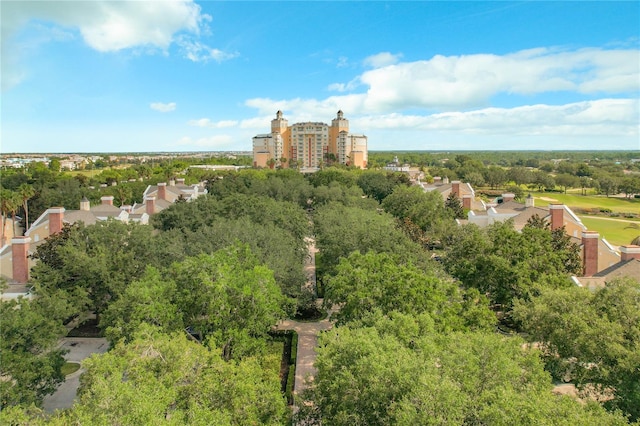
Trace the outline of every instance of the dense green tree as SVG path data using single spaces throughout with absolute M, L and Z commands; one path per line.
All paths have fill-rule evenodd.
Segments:
M 309 175 L 308 180 L 314 187 L 323 186 L 329 186 L 331 183 L 336 182 L 342 185 L 349 187 L 357 186 L 357 181 L 359 173 L 351 170 L 347 170 L 334 167 L 329 167 Z
M 519 166 L 513 167 L 508 171 L 508 178 L 512 181 L 517 185 L 525 185 L 531 182 L 532 178 L 532 174 L 530 170 L 525 167 Z
M 20 185 L 17 191 L 20 195 L 22 202 L 22 207 L 25 215 L 24 226 L 24 231 L 28 230 L 29 226 L 29 211 L 28 202 L 35 194 L 35 189 L 30 185 L 25 183 Z
M 2 169 L 2 178 L 0 182 L 1 187 L 8 190 L 17 191 L 20 186 L 29 182 L 29 177 L 25 174 L 23 170 L 9 169 Z
M 447 198 L 445 202 L 445 209 L 449 210 L 450 214 L 453 218 L 460 219 L 465 218 L 466 216 L 462 207 L 461 201 L 455 193 L 451 192 Z
M 291 202 L 277 201 L 266 196 L 249 195 L 237 193 L 218 199 L 211 197 L 202 197 L 192 202 L 175 204 L 152 217 L 152 223 L 155 228 L 165 231 L 172 229 L 188 229 L 195 232 L 203 226 L 214 224 L 220 217 L 229 218 L 247 217 L 255 223 L 263 225 L 271 223 L 281 228 L 283 232 L 289 232 L 298 241 L 303 241 L 309 230 L 308 219 L 303 209 Z
M 597 178 L 599 190 L 600 189 L 600 194 L 604 194 L 608 197 L 618 192 L 618 179 L 612 177 L 606 176 L 600 176 Z
M 186 424 L 244 425 L 249 424 L 279 425 L 284 423 L 287 415 L 286 403 L 281 393 L 277 372 L 264 367 L 261 359 L 249 358 L 238 361 L 225 362 L 219 355 L 219 348 L 210 349 L 188 339 L 185 333 L 161 334 L 146 325 L 136 335 L 132 342 L 126 344 L 120 343 L 108 353 L 86 359 L 83 364 L 87 371 L 82 377 L 79 399 L 70 412 L 58 414 L 74 424 Z
M 474 187 L 478 187 L 483 186 L 485 185 L 485 181 L 484 177 L 481 172 L 477 171 L 471 171 L 473 172 L 469 172 L 464 175 L 464 181 L 470 184 Z
M 152 242 L 152 227 L 135 223 L 127 224 L 112 219 L 87 226 L 80 223 L 67 228 L 58 236 L 50 237 L 35 250 L 34 259 L 39 260 L 32 269 L 32 279 L 36 288 L 36 294 L 46 296 L 56 294 L 63 294 L 75 303 L 77 315 L 90 310 L 99 315 L 109 304 L 120 297 L 129 283 L 139 278 L 145 271 L 146 266 L 154 263 L 154 248 Z
M 0 301 L 0 409 L 17 404 L 40 404 L 45 396 L 54 392 L 59 384 L 65 380 L 61 371 L 64 351 L 56 348 L 58 341 L 66 332 L 65 327 L 53 316 L 49 316 L 46 309 L 41 309 L 40 302 L 22 298 L 8 301 Z
M 542 191 L 546 189 L 553 189 L 555 186 L 555 181 L 553 177 L 546 173 L 541 171 L 536 171 L 534 175 L 532 182 L 533 187 L 537 187 L 538 191 Z
M 492 188 L 496 188 L 502 185 L 507 182 L 508 177 L 506 171 L 499 167 L 494 166 L 487 168 L 484 172 L 484 178 L 487 184 L 489 184 Z
M 489 295 L 490 300 L 508 310 L 516 298 L 528 299 L 544 287 L 562 287 L 570 285 L 569 274 L 578 273 L 581 268 L 578 247 L 560 233 L 552 233 L 547 229 L 534 226 L 525 226 L 521 232 L 515 231 L 511 222 L 497 223 L 485 229 L 481 229 L 473 225 L 464 226 L 456 230 L 444 258 L 444 265 L 449 273 L 460 280 L 467 287 L 473 287 Z
M 413 225 L 417 226 L 422 231 L 420 235 L 428 240 L 427 245 L 432 246 L 437 245 L 449 232 L 455 225 L 451 211 L 445 208 L 445 204 L 440 193 L 436 191 L 426 192 L 416 185 L 411 187 L 397 187 L 392 194 L 387 197 L 383 202 L 384 209 L 399 219 L 403 224 L 407 224 L 406 218 Z
M 591 169 L 588 164 L 584 163 L 580 163 L 577 167 L 575 171 L 575 175 L 579 177 L 588 177 L 592 176 L 593 171 Z
M 605 288 L 592 292 L 586 289 L 577 287 L 544 290 L 529 303 L 517 301 L 514 308 L 514 316 L 533 341 L 540 346 L 549 371 L 558 379 L 569 379 L 581 387 L 595 384 L 598 391 L 612 392 L 615 398 L 607 402 L 608 406 L 621 409 L 634 420 L 640 419 L 640 322 L 640 282 L 631 278 L 613 280 Z
M 560 174 L 555 177 L 556 184 L 563 188 L 563 192 L 566 193 L 568 188 L 574 188 L 579 186 L 580 182 L 579 178 L 575 176 L 568 174 Z
M 420 252 L 420 247 L 411 242 L 403 232 L 397 228 L 395 220 L 387 213 L 361 209 L 357 207 L 349 207 L 334 203 L 330 203 L 318 208 L 314 216 L 314 231 L 316 239 L 316 245 L 320 252 L 321 258 L 321 267 L 318 272 L 321 277 L 332 274 L 341 259 L 348 256 L 354 251 L 365 253 L 369 251 L 393 253 L 410 258 L 418 256 Z
M 636 177 L 626 177 L 620 181 L 619 186 L 620 191 L 624 193 L 627 198 L 631 198 L 632 195 L 640 193 L 640 178 Z
M 433 264 L 419 268 L 401 258 L 385 253 L 373 253 L 361 254 L 355 251 L 347 258 L 342 260 L 337 268 L 336 275 L 326 282 L 325 301 L 328 306 L 337 305 L 341 307 L 336 316 L 338 324 L 360 319 L 372 310 L 379 310 L 385 314 L 394 311 L 409 314 L 428 313 L 433 319 L 437 330 L 488 329 L 495 323 L 495 316 L 488 308 L 487 300 L 474 289 L 465 292 L 460 290 L 457 285 Z
M 248 245 L 259 260 L 273 270 L 276 281 L 284 294 L 293 297 L 299 295 L 301 287 L 306 280 L 303 268 L 304 257 L 309 253 L 305 242 L 294 239 L 290 234 L 273 224 L 258 224 L 246 217 L 236 219 L 229 219 L 221 218 L 211 225 L 202 227 L 195 231 L 185 231 L 179 235 L 184 247 L 183 254 L 190 256 L 196 256 L 202 253 L 211 253 L 229 246 L 238 241 Z
M 261 342 L 258 338 L 265 338 L 269 330 L 292 309 L 292 304 L 281 292 L 275 281 L 272 271 L 260 264 L 246 245 L 237 244 L 212 254 L 186 258 L 183 262 L 174 264 L 169 272 L 169 278 L 175 282 L 178 294 L 176 304 L 183 317 L 183 322 L 195 332 L 211 340 L 214 346 L 223 347 L 225 359 L 239 358 L 253 352 Z
M 380 202 L 394 191 L 397 185 L 403 185 L 408 186 L 410 183 L 408 176 L 401 173 L 393 173 L 378 171 L 364 171 L 359 177 L 357 183 L 363 191 L 365 195 L 375 199 Z
M 184 329 L 182 314 L 175 303 L 178 296 L 175 281 L 162 276 L 160 271 L 153 267 L 147 267 L 145 274 L 138 280 L 131 283 L 126 289 L 122 297 L 109 305 L 101 319 L 101 325 L 105 330 L 105 334 L 112 346 L 122 339 L 130 341 L 141 324 L 147 324 L 157 327 L 165 332 L 179 331 Z
M 611 415 L 593 403 L 584 406 L 568 397 L 555 396 L 551 392 L 551 381 L 535 351 L 523 349 L 521 339 L 486 333 L 455 333 L 447 335 L 426 333 L 420 319 L 397 315 L 390 319 L 381 318 L 374 326 L 354 328 L 338 327 L 321 337 L 316 364 L 318 371 L 314 381 L 304 397 L 314 402 L 301 408 L 300 420 L 309 424 L 353 425 L 397 425 L 524 424 L 595 424 L 622 425 L 627 423 L 621 416 Z

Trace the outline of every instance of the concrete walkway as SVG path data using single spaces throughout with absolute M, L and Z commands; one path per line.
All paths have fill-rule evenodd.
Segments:
M 70 350 L 64 357 L 68 362 L 74 362 L 81 363 L 81 361 L 95 353 L 101 354 L 106 352 L 110 346 L 105 338 L 67 338 L 62 338 L 59 348 Z M 79 379 L 85 369 L 80 368 L 79 370 L 67 376 L 65 381 L 58 388 L 55 393 L 46 397 L 43 402 L 43 407 L 46 412 L 52 412 L 58 409 L 63 409 L 70 408 L 73 404 L 76 397 L 79 384 Z
M 318 336 L 320 332 L 332 328 L 332 323 L 327 319 L 314 322 L 300 322 L 292 320 L 283 320 L 275 327 L 279 330 L 295 330 L 298 334 L 298 339 L 294 391 L 294 395 L 297 395 L 305 389 L 307 379 L 311 381 L 317 372 L 314 365 L 316 357 L 316 348 L 318 344 Z M 317 250 L 315 246 L 315 241 L 311 238 L 307 238 L 307 242 L 309 247 L 309 253 L 305 262 L 305 271 L 307 275 L 307 280 L 303 287 L 314 292 L 316 288 L 316 279 L 315 256 Z M 321 299 L 317 301 L 321 305 Z
M 330 329 L 333 325 L 326 319 L 321 321 L 305 323 L 291 320 L 285 320 L 278 324 L 277 330 L 295 330 L 298 334 L 298 339 L 295 376 L 294 395 L 301 393 L 306 388 L 306 380 L 312 380 L 316 373 L 315 363 L 316 355 L 316 348 L 318 345 L 318 336 L 320 332 Z

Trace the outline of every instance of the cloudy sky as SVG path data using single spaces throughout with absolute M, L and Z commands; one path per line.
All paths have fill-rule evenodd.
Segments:
M 640 1 L 505 2 L 415 1 L 230 2 L 208 1 L 2 1 L 1 8 L 1 152 L 115 152 L 251 150 L 251 137 L 268 131 L 278 109 L 292 122 L 304 121 L 330 122 L 340 108 L 350 121 L 352 132 L 368 135 L 370 150 L 393 150 L 640 149 Z

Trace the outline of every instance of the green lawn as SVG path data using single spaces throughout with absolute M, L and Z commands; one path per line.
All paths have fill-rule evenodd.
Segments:
M 572 209 L 581 209 L 604 208 L 609 209 L 614 212 L 623 213 L 631 213 L 640 214 L 640 199 L 628 199 L 616 197 L 609 197 L 592 195 L 584 196 L 577 194 L 547 193 L 531 192 L 536 206 L 546 206 L 551 203 L 562 203 L 568 206 Z
M 614 245 L 621 245 L 630 244 L 632 239 L 640 235 L 640 220 L 635 220 L 631 223 L 620 222 L 585 216 L 579 216 L 584 225 L 590 230 L 599 232 L 600 236 L 605 238 L 609 242 Z
M 281 362 L 282 358 L 284 349 L 284 341 L 268 340 L 266 346 L 266 351 L 264 359 L 263 368 L 268 369 L 275 372 L 276 374 L 280 374 Z
M 76 362 L 64 362 L 66 363 L 62 366 L 61 371 L 64 376 L 66 376 L 73 373 L 79 369 L 80 368 L 80 364 Z

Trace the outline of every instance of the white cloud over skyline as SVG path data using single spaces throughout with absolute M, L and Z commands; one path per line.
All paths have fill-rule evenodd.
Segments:
M 208 2 L 200 0 L 36 0 L 2 2 L 2 142 L 4 149 L 35 149 L 52 136 L 51 126 L 59 127 L 54 146 L 85 146 L 82 140 L 91 140 L 96 147 L 104 145 L 107 135 L 124 149 L 174 145 L 182 149 L 210 147 L 250 148 L 252 135 L 268 133 L 276 111 L 281 109 L 290 123 L 309 121 L 329 122 L 340 109 L 350 121 L 352 132 L 368 134 L 371 148 L 388 147 L 397 136 L 407 148 L 426 146 L 422 143 L 437 134 L 457 146 L 511 147 L 508 142 L 494 145 L 493 140 L 519 139 L 511 148 L 560 147 L 566 139 L 584 140 L 592 148 L 608 137 L 620 146 L 640 149 L 640 44 L 638 36 L 637 3 L 515 2 L 497 16 L 487 2 L 391 2 L 383 8 L 379 2 L 341 2 L 342 18 L 326 22 L 326 13 L 338 5 L 324 2 L 296 2 L 280 7 L 274 2 Z M 514 22 L 527 22 L 527 31 L 514 31 Z M 71 126 L 78 141 L 64 133 Z M 98 123 L 109 130 L 96 135 Z
M 446 57 L 439 55 L 428 60 L 385 65 L 363 73 L 347 84 L 337 83 L 329 88 L 343 92 L 350 90 L 357 92 L 317 99 L 286 99 L 254 98 L 246 100 L 245 105 L 256 109 L 260 115 L 272 115 L 278 109 L 286 112 L 291 123 L 333 117 L 338 109 L 344 110 L 355 131 L 371 131 L 375 129 L 453 131 L 469 134 L 560 135 L 588 135 L 637 136 L 639 132 L 638 118 L 640 114 L 638 97 L 624 97 L 640 93 L 640 51 L 631 49 L 611 49 L 589 48 L 572 51 L 555 48 L 541 48 L 521 51 L 501 56 L 483 54 Z M 553 105 L 536 103 L 507 108 L 490 106 L 494 96 L 532 96 L 537 94 L 561 92 L 597 95 L 624 95 L 618 99 L 605 96 L 599 99 Z M 389 54 L 384 52 L 371 57 L 386 58 Z M 360 81 L 367 89 L 363 92 L 355 83 Z

